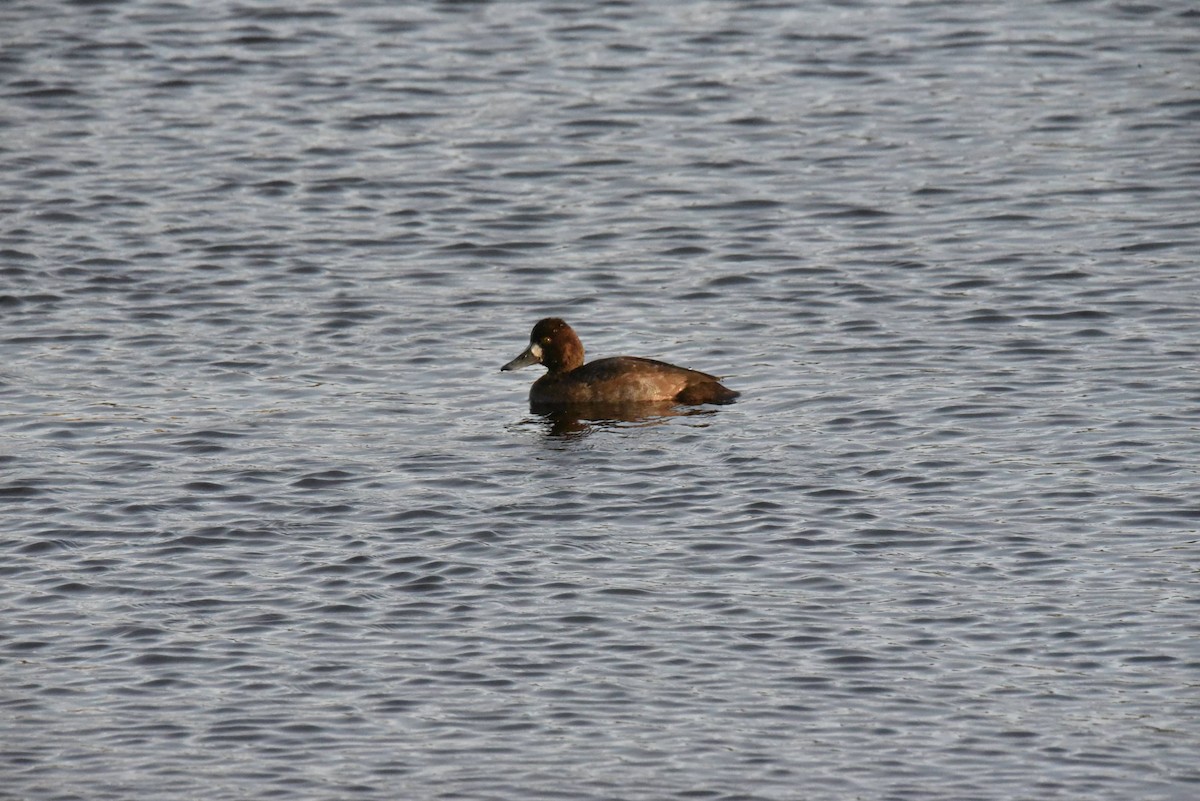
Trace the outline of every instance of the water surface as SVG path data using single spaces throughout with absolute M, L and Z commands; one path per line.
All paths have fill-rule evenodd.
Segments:
M 0 773 L 12 798 L 901 799 L 1193 799 L 1200 783 L 1197 529 L 1200 525 L 1200 248 L 1196 10 L 1187 2 L 788 4 L 681 3 L 193 4 L 118 1 L 5 5 L 0 63 L 0 609 Z M 622 421 L 548 419 L 527 409 L 534 370 L 499 374 L 544 315 L 567 317 L 592 356 L 636 354 L 721 374 L 740 402 Z

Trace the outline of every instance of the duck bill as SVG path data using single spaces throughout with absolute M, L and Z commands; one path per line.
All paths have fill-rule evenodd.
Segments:
M 532 343 L 527 349 L 514 359 L 500 368 L 503 371 L 513 371 L 541 361 L 542 353 L 540 346 L 536 343 Z

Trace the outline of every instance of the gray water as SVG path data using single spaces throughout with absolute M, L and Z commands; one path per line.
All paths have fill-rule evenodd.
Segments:
M 1200 135 L 1200 14 L 1191 2 L 616 3 L 25 2 L 0 6 L 0 796 L 15 799 L 1046 799 L 1192 799 L 1200 795 Z M 624 420 L 549 419 L 529 413 L 527 393 L 540 368 L 501 374 L 540 316 L 568 318 L 593 356 L 636 354 L 719 374 L 744 396 L 735 404 Z

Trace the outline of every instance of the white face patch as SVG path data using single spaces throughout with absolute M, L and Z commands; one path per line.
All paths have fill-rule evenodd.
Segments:
M 529 348 L 529 352 L 535 357 L 540 360 L 542 357 L 543 352 L 541 346 L 536 342 L 531 344 Z

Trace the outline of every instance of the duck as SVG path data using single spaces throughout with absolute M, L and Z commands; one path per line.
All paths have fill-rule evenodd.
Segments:
M 618 405 L 644 403 L 670 403 L 686 405 L 723 404 L 731 402 L 741 394 L 724 386 L 716 376 L 648 358 L 620 356 L 597 359 L 585 364 L 583 344 L 575 331 L 561 318 L 552 317 L 539 320 L 531 331 L 529 345 L 520 355 L 501 367 L 501 371 L 514 371 L 533 364 L 542 364 L 548 371 L 533 383 L 529 395 L 531 407 L 566 407 L 584 405 Z

